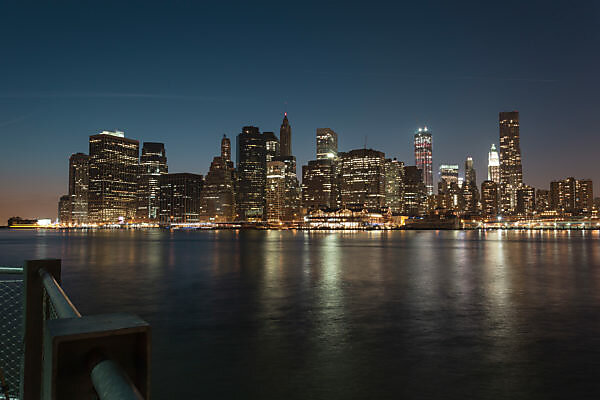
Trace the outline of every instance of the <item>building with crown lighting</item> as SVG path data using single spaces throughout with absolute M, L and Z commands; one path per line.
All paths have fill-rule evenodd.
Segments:
M 316 133 L 316 145 L 317 159 L 336 159 L 338 152 L 338 136 L 336 132 L 329 128 L 317 128 Z
M 490 150 L 488 154 L 488 175 L 487 179 L 495 182 L 500 184 L 500 160 L 498 152 L 494 144 L 492 144 Z
M 433 194 L 433 183 L 432 160 L 432 135 L 426 126 L 418 129 L 414 136 L 414 144 L 415 166 L 423 171 L 423 182 L 426 188 L 426 194 L 429 195 Z

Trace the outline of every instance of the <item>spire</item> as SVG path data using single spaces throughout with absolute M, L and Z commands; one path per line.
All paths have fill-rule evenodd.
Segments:
M 287 113 L 288 112 L 284 112 L 284 117 L 281 125 L 280 132 L 280 151 L 282 156 L 292 156 L 291 147 L 291 127 L 288 120 Z

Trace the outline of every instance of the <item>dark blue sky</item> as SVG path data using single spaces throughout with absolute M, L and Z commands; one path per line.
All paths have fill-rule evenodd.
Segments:
M 329 2 L 211 2 L 204 5 L 190 5 L 186 2 L 92 3 L 42 2 L 38 5 L 12 1 L 0 5 L 0 133 L 2 137 L 0 164 L 0 222 L 12 215 L 55 218 L 58 197 L 67 191 L 67 166 L 70 153 L 88 151 L 88 136 L 104 129 L 120 129 L 139 141 L 165 141 L 170 171 L 206 173 L 224 132 L 233 139 L 244 124 L 278 132 L 283 112 L 286 108 L 293 128 L 293 151 L 301 165 L 315 156 L 315 128 L 330 127 L 338 132 L 340 151 L 369 146 L 413 165 L 412 139 L 415 128 L 426 123 L 434 133 L 434 170 L 441 163 L 463 163 L 468 154 L 475 159 L 479 183 L 484 177 L 489 145 L 498 142 L 498 111 L 517 109 L 521 114 L 521 135 L 525 183 L 548 188 L 550 180 L 567 176 L 590 177 L 600 186 L 600 172 L 597 167 L 600 72 L 600 6 L 598 2 L 529 1 L 479 2 L 411 2 L 406 4 Z

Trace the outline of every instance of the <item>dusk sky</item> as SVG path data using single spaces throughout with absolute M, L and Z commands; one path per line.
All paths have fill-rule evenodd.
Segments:
M 0 132 L 2 139 L 0 163 L 0 225 L 10 216 L 56 218 L 58 197 L 67 192 L 68 158 L 73 152 L 88 152 L 88 136 L 103 130 L 123 130 L 130 139 L 165 142 L 170 172 L 206 173 L 224 133 L 234 140 L 243 125 L 254 125 L 277 133 L 286 109 L 292 126 L 292 150 L 300 166 L 315 158 L 315 128 L 328 126 L 338 132 L 340 151 L 371 147 L 414 166 L 413 135 L 418 126 L 427 125 L 433 133 L 434 174 L 440 163 L 458 163 L 463 174 L 465 157 L 474 157 L 479 185 L 486 176 L 487 153 L 492 142 L 498 144 L 498 111 L 520 111 L 524 183 L 547 189 L 551 180 L 572 176 L 594 179 L 597 195 L 600 182 L 598 163 L 600 104 L 600 2 L 506 1 L 495 7 L 481 2 L 411 2 L 407 5 L 372 2 L 297 2 L 212 2 L 199 6 L 185 2 L 93 3 L 44 2 L 36 5 L 10 1 L 0 5 Z

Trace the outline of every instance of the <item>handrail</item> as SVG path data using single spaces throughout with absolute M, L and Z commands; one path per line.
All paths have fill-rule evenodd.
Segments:
M 22 267 L 14 267 L 0 266 L 0 274 L 23 274 L 23 270 L 24 271 Z
M 109 359 L 102 358 L 98 356 L 91 364 L 91 380 L 100 400 L 143 400 L 143 397 L 135 385 L 128 376 L 118 364 Z M 58 315 L 59 318 L 79 318 L 82 316 L 53 276 L 42 268 L 39 271 L 43 286 Z
M 79 318 L 81 315 L 52 275 L 48 274 L 44 269 L 40 269 L 39 272 L 44 288 L 45 288 L 49 298 L 53 305 L 60 319 L 61 318 Z

